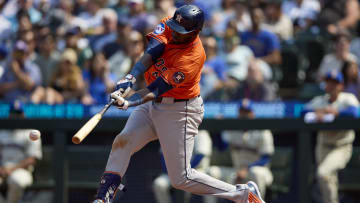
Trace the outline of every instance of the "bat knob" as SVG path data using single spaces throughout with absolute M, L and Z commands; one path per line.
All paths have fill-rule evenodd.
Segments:
M 78 137 L 72 137 L 72 142 L 75 144 L 80 144 L 81 141 L 80 140 Z

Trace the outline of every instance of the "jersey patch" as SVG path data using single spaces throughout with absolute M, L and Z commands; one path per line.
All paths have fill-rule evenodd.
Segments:
M 157 25 L 154 31 L 154 34 L 158 35 L 163 33 L 165 30 L 165 25 L 162 23 L 161 23 Z
M 175 72 L 173 76 L 173 81 L 178 84 L 184 81 L 185 77 L 184 73 L 180 72 Z

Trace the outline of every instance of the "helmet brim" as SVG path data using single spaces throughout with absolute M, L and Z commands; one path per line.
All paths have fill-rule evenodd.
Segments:
M 193 32 L 193 30 L 189 31 L 188 31 L 175 20 L 174 19 L 170 19 L 166 21 L 166 25 L 167 25 L 173 30 L 178 33 L 183 34 L 187 34 Z

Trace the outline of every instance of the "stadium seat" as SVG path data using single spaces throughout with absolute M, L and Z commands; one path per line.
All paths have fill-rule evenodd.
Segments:
M 360 178 L 359 174 L 360 168 L 360 147 L 354 147 L 352 157 L 345 169 L 339 172 L 339 181 L 340 185 L 339 190 L 342 192 L 360 192 Z
M 292 172 L 293 150 L 289 147 L 277 147 L 276 146 L 274 155 L 272 156 L 271 163 L 271 170 L 273 174 L 274 179 L 273 183 L 268 189 L 267 195 L 271 196 L 270 200 L 274 200 L 277 199 L 280 195 L 288 193 L 290 191 L 291 179 Z

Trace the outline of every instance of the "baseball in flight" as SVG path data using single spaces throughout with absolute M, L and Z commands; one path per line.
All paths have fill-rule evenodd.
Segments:
M 38 130 L 31 130 L 31 131 L 29 135 L 30 140 L 35 141 L 39 139 L 41 135 L 40 131 Z

